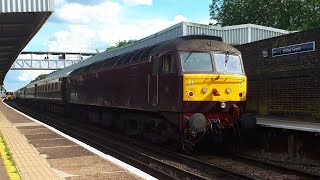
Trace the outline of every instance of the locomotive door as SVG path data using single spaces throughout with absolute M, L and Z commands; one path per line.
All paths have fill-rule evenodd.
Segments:
M 150 104 L 153 109 L 157 109 L 159 99 L 158 98 L 158 88 L 159 76 L 158 72 L 159 56 L 153 56 L 152 59 L 152 73 L 148 75 L 148 100 L 149 106 Z
M 158 74 L 158 101 L 159 105 L 158 106 L 160 110 L 167 111 L 177 111 L 179 90 L 178 89 L 178 80 L 176 60 L 176 54 L 172 52 L 171 52 L 164 54 L 159 57 Z

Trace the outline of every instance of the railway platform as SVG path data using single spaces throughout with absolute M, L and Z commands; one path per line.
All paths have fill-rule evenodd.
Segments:
M 36 122 L 30 118 L 12 109 L 1 101 L 0 104 L 0 130 L 4 139 L 12 154 L 13 158 L 21 179 L 107 179 L 150 179 L 150 176 L 135 168 L 118 160 L 113 161 L 95 153 L 91 150 L 78 144 L 71 139 L 61 135 L 54 130 L 40 123 Z M 0 177 L 6 176 L 1 169 L 1 164 L 0 167 Z
M 320 133 L 320 123 L 304 120 L 294 119 L 290 119 L 275 117 L 257 117 L 257 123 L 259 126 L 275 128 L 293 130 L 302 131 L 316 133 Z

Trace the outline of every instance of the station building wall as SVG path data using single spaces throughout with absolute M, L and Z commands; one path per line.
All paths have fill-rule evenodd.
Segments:
M 308 30 L 299 32 L 272 38 L 236 46 L 242 53 L 246 74 L 248 78 L 247 110 L 262 115 L 273 115 L 277 116 L 301 118 L 308 120 L 320 120 L 320 28 Z M 315 46 L 314 51 L 284 55 L 273 57 L 272 50 L 274 48 L 284 47 L 292 45 L 299 49 L 299 43 L 315 42 Z M 292 48 L 292 46 L 287 48 Z

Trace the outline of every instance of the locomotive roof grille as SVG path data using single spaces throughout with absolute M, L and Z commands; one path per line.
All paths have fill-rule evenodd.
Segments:
M 190 36 L 185 36 L 179 37 L 184 40 L 197 39 L 201 39 L 214 40 L 222 42 L 222 37 L 215 36 L 201 35 L 188 35 Z

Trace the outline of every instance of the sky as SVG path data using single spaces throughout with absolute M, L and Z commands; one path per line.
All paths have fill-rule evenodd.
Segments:
M 103 51 L 108 47 L 115 44 L 118 40 L 140 39 L 183 21 L 193 22 L 207 24 L 211 22 L 209 15 L 209 6 L 212 0 L 55 0 L 55 11 L 39 31 L 33 38 L 25 48 L 24 51 L 48 51 L 71 52 L 96 52 L 96 49 Z M 6 90 L 16 90 L 24 86 L 41 74 L 52 72 L 43 70 L 10 70 L 5 77 L 4 83 Z

